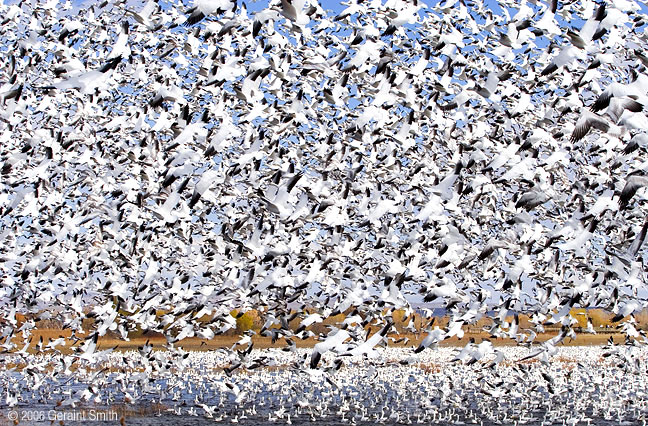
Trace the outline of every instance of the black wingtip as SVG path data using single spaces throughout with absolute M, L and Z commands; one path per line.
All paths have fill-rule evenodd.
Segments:
M 607 15 L 606 9 L 606 5 L 603 1 L 600 5 L 596 12 L 594 19 L 599 22 L 601 22 Z
M 158 95 L 157 95 L 149 102 L 149 106 L 152 108 L 156 108 L 162 105 L 162 104 L 164 100 L 162 96 Z
M 389 25 L 381 35 L 381 37 L 390 36 L 394 34 L 397 29 L 397 27 L 393 25 Z
M 192 26 L 203 20 L 206 17 L 203 13 L 198 10 L 194 10 L 183 24 L 183 26 L 187 27 Z
M 172 174 L 171 174 L 166 176 L 162 183 L 162 186 L 165 188 L 171 185 L 177 178 L 178 177 Z
M 581 138 L 577 136 L 575 131 L 571 136 L 569 140 L 572 144 L 580 140 Z
M 592 41 L 596 41 L 600 39 L 606 34 L 608 30 L 604 28 L 602 28 L 596 32 L 595 33 L 592 37 Z
M 116 68 L 118 64 L 122 61 L 122 57 L 121 55 L 111 59 L 105 64 L 101 67 L 99 71 L 102 73 L 105 73 Z
M 312 354 L 310 364 L 310 368 L 313 369 L 317 368 L 317 364 L 318 365 L 321 358 L 321 354 L 318 352 L 316 351 Z
M 600 95 L 590 108 L 590 110 L 594 112 L 598 112 L 608 107 L 610 102 L 611 96 L 605 93 L 601 95 Z
M 199 192 L 195 192 L 192 196 L 192 197 L 188 205 L 188 206 L 191 210 L 197 203 L 200 199 L 201 198 L 201 194 Z
M 253 24 L 253 29 L 252 34 L 254 39 L 255 38 L 258 36 L 260 31 L 262 27 L 262 23 L 259 21 L 255 20 Z
M 633 101 L 629 103 L 628 104 L 626 108 L 626 109 L 632 112 L 638 113 L 643 111 L 643 105 L 640 103 L 636 101 Z
M 558 68 L 558 66 L 556 64 L 552 63 L 551 64 L 544 68 L 541 73 L 541 76 L 545 76 L 551 74 L 557 70 Z

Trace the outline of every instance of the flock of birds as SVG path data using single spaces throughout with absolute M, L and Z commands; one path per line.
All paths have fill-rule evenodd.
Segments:
M 108 412 L 127 403 L 146 416 L 146 425 L 167 423 L 193 425 L 215 422 L 250 424 L 374 424 L 581 425 L 645 424 L 648 414 L 647 377 L 645 373 L 646 348 L 622 348 L 607 346 L 584 351 L 579 347 L 562 347 L 550 363 L 527 362 L 490 366 L 491 357 L 481 360 L 474 370 L 457 361 L 456 349 L 447 347 L 424 352 L 414 364 L 403 365 L 398 361 L 410 351 L 405 348 L 387 348 L 369 364 L 360 356 L 350 357 L 347 365 L 334 375 L 303 368 L 304 358 L 309 356 L 308 348 L 287 352 L 278 349 L 252 350 L 252 357 L 264 356 L 273 362 L 274 369 L 260 369 L 251 374 L 230 375 L 226 370 L 231 360 L 227 351 L 187 352 L 176 361 L 177 354 L 167 351 L 111 353 L 102 364 L 105 374 L 99 374 L 94 368 L 72 371 L 52 354 L 30 355 L 32 374 L 23 376 L 15 371 L 1 371 L 0 385 L 10 390 L 15 408 L 29 400 L 31 411 L 56 403 L 57 411 L 79 410 L 89 406 Z M 510 346 L 499 349 L 510 359 L 519 359 L 529 352 L 527 348 Z M 638 364 L 619 362 L 629 355 L 641 360 Z M 173 365 L 165 371 L 155 367 L 157 363 Z M 48 371 L 45 380 L 35 371 Z
M 303 368 L 310 372 L 340 367 L 347 356 L 374 357 L 392 332 L 393 312 L 403 308 L 409 317 L 419 305 L 444 307 L 451 318 L 447 326 L 434 325 L 431 313 L 423 328 L 427 335 L 412 357 L 463 331 L 463 327 L 488 317 L 490 335 L 533 346 L 532 356 L 548 360 L 566 338 L 574 338 L 578 321 L 569 314 L 573 308 L 601 307 L 612 313 L 628 345 L 639 345 L 647 338 L 632 316 L 647 307 L 644 264 L 647 231 L 648 63 L 645 8 L 635 1 L 503 1 L 487 6 L 481 1 L 349 0 L 339 14 L 327 11 L 315 0 L 279 0 L 251 12 L 241 0 L 196 0 L 190 7 L 175 1 L 92 3 L 80 14 L 74 4 L 53 1 L 3 4 L 0 79 L 0 259 L 0 345 L 3 351 L 26 355 L 28 348 L 57 353 L 61 341 L 31 342 L 30 332 L 39 320 L 55 319 L 78 335 L 86 318 L 95 324 L 71 358 L 79 362 L 103 362 L 111 352 L 97 350 L 97 338 L 113 332 L 125 339 L 135 329 L 164 334 L 171 352 L 184 337 L 213 338 L 237 327 L 231 311 L 260 310 L 265 325 L 259 333 L 292 350 L 296 339 L 312 336 L 312 326 L 340 313 L 354 313 L 319 339 Z M 495 352 L 488 343 L 467 343 L 464 363 Z M 533 339 L 548 325 L 560 325 L 560 333 L 539 345 Z M 249 350 L 235 355 L 230 370 L 243 365 Z M 520 327 L 518 315 L 529 315 L 532 327 Z M 330 352 L 336 360 L 321 364 Z M 298 332 L 288 325 L 299 319 Z

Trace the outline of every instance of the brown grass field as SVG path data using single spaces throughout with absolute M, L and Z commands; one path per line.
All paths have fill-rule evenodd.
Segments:
M 599 332 L 598 334 L 577 333 L 575 340 L 568 338 L 562 344 L 570 346 L 604 345 L 611 336 L 616 343 L 624 343 L 625 337 L 619 332 L 618 323 L 610 323 L 611 315 L 600 309 L 573 309 L 571 314 L 578 322 L 580 327 L 585 327 L 588 317 Z M 83 332 L 78 332 L 73 339 L 70 329 L 64 329 L 58 324 L 44 322 L 36 322 L 36 328 L 32 329 L 27 352 L 32 353 L 38 352 L 36 346 L 42 341 L 43 348 L 52 340 L 65 337 L 65 345 L 56 346 L 56 350 L 66 354 L 76 351 L 84 343 L 84 339 L 95 327 L 92 320 L 87 319 L 82 323 Z M 113 333 L 99 338 L 97 350 L 113 349 L 123 351 L 136 349 L 149 341 L 157 351 L 168 347 L 166 338 L 157 332 L 145 336 L 140 330 L 129 333 L 130 340 L 124 340 Z M 427 333 L 413 334 L 404 327 L 412 319 L 418 329 L 424 328 L 425 321 L 419 314 L 406 318 L 403 310 L 396 310 L 390 313 L 395 324 L 387 344 L 391 347 L 417 347 Z M 484 331 L 490 325 L 486 318 L 464 327 L 465 336 L 461 339 L 454 337 L 443 341 L 440 346 L 464 346 L 471 338 L 480 343 L 483 339 L 488 339 L 496 346 L 514 346 L 516 342 L 507 338 L 494 338 Z M 210 340 L 206 340 L 194 337 L 175 342 L 174 346 L 187 350 L 214 350 L 222 348 L 232 348 L 241 338 L 233 333 L 218 336 Z M 258 311 L 252 310 L 238 316 L 234 310 L 231 314 L 236 317 L 238 331 L 253 330 L 259 332 L 264 321 Z M 324 319 L 324 322 L 310 327 L 314 333 L 320 335 L 326 334 L 330 325 L 338 325 L 347 318 L 344 313 Z M 255 348 L 284 348 L 288 344 L 283 338 L 273 343 L 270 338 L 255 334 L 252 338 Z M 544 342 L 558 334 L 558 328 L 549 328 L 546 332 L 537 335 L 534 343 Z M 312 337 L 305 340 L 294 338 L 294 343 L 299 347 L 306 348 L 311 347 L 319 341 Z M 22 350 L 26 343 L 21 334 L 17 333 L 11 341 L 17 345 L 13 352 Z M 635 316 L 641 328 L 648 328 L 648 310 Z M 520 330 L 534 328 L 526 315 L 519 315 Z M 438 326 L 445 327 L 448 323 L 448 317 L 433 318 Z M 289 324 L 294 331 L 299 324 L 300 319 L 296 318 Z M 395 344 L 394 341 L 407 336 L 409 342 Z M 19 327 L 24 322 L 24 316 L 17 315 Z M 508 322 L 512 321 L 513 317 L 507 318 Z M 53 352 L 50 348 L 45 352 Z M 378 330 L 374 327 L 373 333 Z
M 128 350 L 134 350 L 148 342 L 156 349 L 165 349 L 167 342 L 164 337 L 157 335 L 149 337 L 144 336 L 134 337 L 127 341 L 113 337 L 101 337 L 98 342 L 98 350 L 113 348 L 123 351 Z M 57 350 L 63 353 L 70 353 L 84 343 L 83 339 L 75 341 L 69 338 L 71 334 L 70 330 L 50 329 L 33 329 L 28 352 L 35 353 L 35 347 L 42 337 L 44 343 L 62 337 L 66 338 L 65 346 L 57 346 Z M 187 338 L 175 343 L 174 347 L 180 347 L 185 350 L 213 350 L 223 348 L 231 348 L 240 338 L 236 336 L 229 336 L 225 335 L 209 340 L 197 338 Z M 565 345 L 573 346 L 604 345 L 611 336 L 617 344 L 624 342 L 624 336 L 618 332 L 613 334 L 578 334 L 576 339 L 567 338 L 564 342 Z M 464 346 L 472 338 L 479 342 L 484 339 L 489 339 L 496 346 L 511 346 L 517 343 L 511 339 L 493 338 L 484 332 L 476 333 L 466 332 L 463 338 L 452 337 L 442 342 L 440 346 Z M 273 347 L 278 348 L 286 346 L 285 339 L 279 339 L 273 344 L 269 337 L 255 335 L 252 339 L 255 348 L 264 349 Z M 388 343 L 389 347 L 417 347 L 426 334 L 415 335 L 410 333 L 402 334 L 389 336 L 397 339 L 403 337 L 408 337 L 410 342 L 394 344 L 391 339 Z M 305 340 L 294 339 L 297 347 L 306 348 L 312 347 L 318 340 L 311 338 Z M 536 336 L 535 343 L 542 342 L 554 337 L 556 333 L 543 333 Z M 18 349 L 22 349 L 25 344 L 21 337 L 15 337 L 12 341 L 18 345 Z

